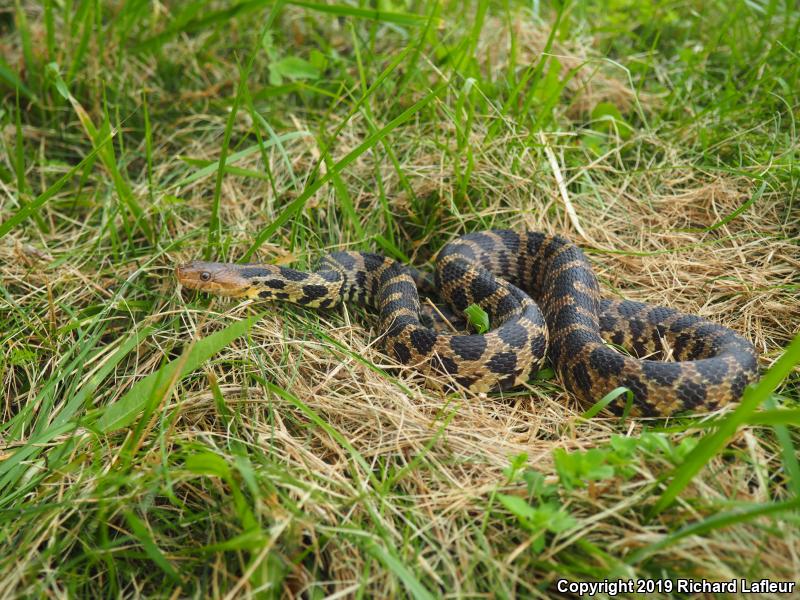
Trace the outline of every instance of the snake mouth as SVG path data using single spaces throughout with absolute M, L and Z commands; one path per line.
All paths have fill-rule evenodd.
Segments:
M 197 261 L 193 261 L 176 267 L 175 272 L 178 282 L 184 287 L 217 295 L 232 297 L 239 297 L 246 296 L 248 291 L 251 287 L 251 282 L 241 274 L 237 266 L 231 264 Z

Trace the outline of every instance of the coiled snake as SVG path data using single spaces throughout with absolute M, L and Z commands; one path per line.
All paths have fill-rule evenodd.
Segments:
M 629 388 L 635 397 L 633 415 L 664 416 L 687 410 L 711 410 L 738 399 L 757 373 L 755 347 L 735 332 L 703 318 L 661 306 L 601 297 L 597 280 L 582 250 L 563 237 L 535 232 L 496 230 L 465 235 L 446 245 L 437 256 L 435 280 L 390 258 L 363 252 L 335 252 L 325 257 L 314 272 L 303 272 L 275 265 L 193 262 L 177 267 L 176 274 L 182 286 L 225 296 L 281 300 L 312 307 L 327 308 L 347 300 L 378 309 L 386 350 L 402 364 L 445 375 L 458 384 L 475 391 L 511 388 L 528 380 L 542 365 L 546 351 L 564 386 L 584 402 L 593 403 L 620 385 Z M 421 304 L 417 289 L 426 294 L 438 294 L 458 312 L 475 303 L 487 312 L 495 328 L 484 334 L 445 333 Z M 608 345 L 622 346 L 638 356 L 663 356 L 665 340 L 677 362 L 637 359 Z M 624 408 L 624 396 L 609 405 L 617 414 Z

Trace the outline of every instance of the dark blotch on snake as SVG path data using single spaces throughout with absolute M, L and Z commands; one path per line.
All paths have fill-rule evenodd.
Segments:
M 347 270 L 351 270 L 355 268 L 356 261 L 354 257 L 346 253 L 332 253 L 330 256 L 340 265 Z
M 692 327 L 699 319 L 697 317 L 690 315 L 682 315 L 672 323 L 669 328 L 672 333 L 679 333 L 687 329 Z M 629 303 L 623 303 L 623 307 Z
M 371 272 L 377 271 L 384 263 L 385 261 L 384 257 L 376 254 L 370 253 L 361 253 L 364 263 L 364 267 L 366 271 Z
M 683 360 L 691 356 L 691 349 L 693 346 L 694 339 L 692 334 L 688 332 L 684 332 L 679 334 L 675 339 L 673 346 L 673 351 L 676 358 Z
M 342 278 L 342 274 L 336 271 L 332 270 L 327 270 L 323 271 L 319 271 L 318 274 L 323 280 L 330 282 L 337 282 Z
M 483 354 L 486 348 L 487 342 L 485 337 L 480 335 L 472 335 L 466 336 L 461 335 L 450 338 L 450 347 L 456 355 L 465 360 L 478 360 Z
M 487 363 L 489 370 L 495 373 L 501 374 L 513 372 L 516 367 L 517 359 L 515 352 L 499 352 L 492 356 Z
M 273 272 L 263 267 L 249 267 L 245 266 L 240 268 L 240 275 L 245 278 L 249 279 L 253 278 L 268 277 L 275 274 Z
M 395 342 L 393 347 L 395 356 L 400 362 L 404 364 L 408 364 L 411 360 L 411 355 L 407 347 L 403 343 L 399 342 Z
M 441 368 L 442 372 L 449 375 L 454 375 L 458 373 L 458 365 L 455 361 L 448 357 L 443 356 L 438 358 Z
M 715 361 L 701 360 L 695 363 L 695 368 L 700 375 L 708 384 L 717 385 L 724 381 L 728 373 L 728 365 L 723 361 Z
M 706 391 L 703 386 L 693 381 L 685 381 L 678 385 L 677 390 L 677 396 L 684 404 L 684 409 L 691 409 L 703 403 L 706 397 Z
M 591 388 L 591 380 L 587 369 L 584 364 L 579 362 L 572 367 L 572 376 L 575 383 L 581 390 L 588 393 Z
M 280 272 L 281 276 L 288 280 L 297 282 L 306 280 L 309 276 L 309 274 L 303 272 L 288 268 L 284 267 L 279 267 Z
M 502 317 L 513 313 L 519 306 L 519 302 L 510 292 L 500 298 L 497 303 L 495 310 L 495 317 Z
M 504 323 L 500 328 L 497 329 L 497 333 L 504 342 L 513 348 L 523 348 L 528 341 L 528 332 L 525 327 L 516 322 Z
M 520 237 L 517 232 L 510 230 L 502 230 L 497 232 L 498 238 L 499 236 L 510 253 L 514 254 L 518 254 L 520 249 Z
M 454 290 L 451 294 L 450 300 L 452 305 L 455 309 L 459 311 L 463 311 L 468 305 L 467 299 L 465 293 L 463 289 L 458 288 Z
M 470 292 L 474 303 L 480 304 L 495 292 L 497 288 L 493 280 L 490 276 L 482 274 L 474 279 L 473 280 L 470 285 Z
M 456 382 L 460 385 L 466 388 L 468 388 L 473 385 L 476 381 L 476 379 L 475 378 L 467 377 L 456 377 Z
M 743 372 L 739 372 L 732 378 L 730 384 L 732 393 L 736 398 L 741 397 L 748 382 L 747 378 Z
M 633 375 L 628 377 L 627 377 L 622 381 L 622 385 L 632 391 L 638 406 L 647 402 L 648 396 L 648 390 L 647 385 L 640 380 L 637 376 Z M 624 393 L 621 398 L 625 399 Z
M 299 300 L 300 303 L 309 303 L 325 296 L 328 294 L 328 290 L 324 285 L 310 284 L 302 287 L 304 297 Z
M 589 363 L 594 371 L 600 373 L 609 373 L 613 375 L 617 375 L 621 373 L 624 368 L 625 361 L 622 355 L 612 350 L 605 347 L 597 347 L 589 354 Z
M 680 377 L 682 370 L 681 366 L 677 363 L 670 363 L 651 361 L 643 361 L 641 364 L 643 373 L 647 378 L 651 379 L 658 384 L 664 386 L 670 386 Z
M 423 355 L 427 355 L 432 349 L 438 336 L 431 330 L 421 328 L 413 330 L 410 334 L 411 343 L 418 352 Z

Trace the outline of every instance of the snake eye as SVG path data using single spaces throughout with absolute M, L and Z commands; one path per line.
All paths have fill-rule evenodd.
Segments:
M 210 273 L 206 271 L 205 271 L 200 274 L 200 279 L 205 282 L 209 281 L 211 277 Z

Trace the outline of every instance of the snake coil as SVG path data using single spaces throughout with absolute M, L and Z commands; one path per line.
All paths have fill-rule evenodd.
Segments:
M 712 410 L 739 399 L 758 371 L 755 347 L 737 333 L 712 321 L 665 307 L 601 297 L 597 279 L 581 249 L 562 236 L 526 231 L 494 230 L 464 235 L 446 245 L 437 256 L 435 279 L 384 256 L 361 252 L 337 252 L 327 255 L 313 273 L 273 265 L 191 262 L 176 269 L 177 278 L 183 286 L 225 296 L 258 298 L 326 308 L 348 300 L 377 309 L 385 347 L 400 363 L 446 375 L 456 383 L 474 391 L 512 388 L 528 380 L 541 366 L 547 352 L 564 386 L 584 402 L 595 402 L 620 385 L 632 390 L 635 399 L 633 415 L 666 416 L 682 411 Z M 485 310 L 496 327 L 485 334 L 447 333 L 436 326 L 439 320 L 421 305 L 417 288 L 427 294 L 437 293 L 458 313 L 475 303 Z M 625 347 L 637 356 L 663 356 L 666 342 L 676 362 L 635 358 L 609 345 Z M 618 414 L 623 408 L 623 402 L 616 400 L 609 407 Z

